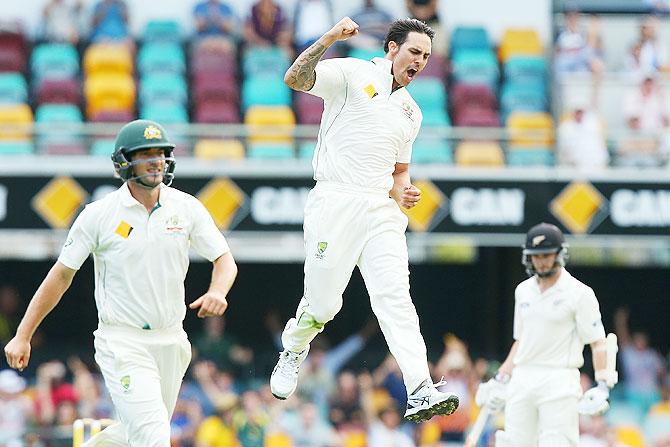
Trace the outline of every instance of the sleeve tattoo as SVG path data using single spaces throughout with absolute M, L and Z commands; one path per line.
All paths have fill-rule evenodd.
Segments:
M 287 77 L 289 81 L 287 84 L 293 89 L 301 91 L 309 91 L 314 85 L 316 78 L 315 67 L 327 49 L 328 48 L 317 41 L 300 54 L 288 70 Z

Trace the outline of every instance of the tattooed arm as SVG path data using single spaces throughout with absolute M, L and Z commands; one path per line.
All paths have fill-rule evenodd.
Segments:
M 358 26 L 354 21 L 347 17 L 345 17 L 313 44 L 300 54 L 285 74 L 284 81 L 290 88 L 300 91 L 308 91 L 313 87 L 316 80 L 316 76 L 315 67 L 328 48 L 336 42 L 340 40 L 345 40 L 357 34 L 358 32 Z

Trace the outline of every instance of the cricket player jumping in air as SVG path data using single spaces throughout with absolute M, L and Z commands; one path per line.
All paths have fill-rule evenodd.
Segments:
M 184 374 L 191 359 L 191 346 L 182 327 L 185 311 L 184 281 L 189 263 L 189 246 L 213 264 L 212 278 L 208 291 L 188 306 L 198 310 L 198 317 L 221 316 L 227 308 L 226 297 L 238 271 L 226 241 L 206 209 L 195 197 L 168 186 L 174 175 L 175 162 L 173 155 L 174 146 L 158 123 L 145 120 L 137 120 L 125 125 L 118 134 L 112 159 L 117 175 L 125 182 L 119 189 L 86 206 L 74 222 L 58 259 L 34 295 L 14 338 L 4 347 L 8 363 L 12 368 L 25 369 L 30 357 L 30 340 L 41 321 L 58 303 L 89 254 L 93 253 L 95 272 L 95 298 L 99 319 L 98 328 L 95 332 L 95 357 L 113 401 L 120 422 L 108 427 L 84 443 L 81 447 L 170 447 L 170 421 Z
M 542 222 L 529 230 L 523 250 L 522 261 L 531 277 L 518 285 L 515 292 L 513 344 L 496 377 L 480 385 L 476 395 L 476 402 L 491 411 L 505 410 L 505 428 L 496 433 L 496 447 L 577 447 L 579 442 L 578 414 L 596 415 L 604 413 L 609 407 L 609 389 L 617 383 L 618 377 L 615 366 L 617 348 L 615 334 L 605 335 L 597 300 L 592 289 L 575 278 L 564 268 L 568 253 L 564 235 L 556 226 Z M 587 343 L 591 346 L 596 385 L 582 395 L 579 369 L 583 364 L 583 348 Z
M 434 31 L 424 23 L 414 19 L 397 20 L 391 24 L 384 43 L 385 57 L 368 61 L 351 58 L 320 60 L 330 45 L 357 35 L 358 25 L 349 18 L 344 18 L 300 55 L 286 73 L 285 81 L 291 88 L 324 98 L 325 107 L 313 161 L 316 185 L 310 193 L 305 207 L 304 232 L 306 255 L 304 270 L 304 293 L 294 318 L 289 320 L 282 335 L 283 349 L 270 380 L 272 392 L 278 399 L 285 399 L 295 392 L 300 365 L 307 356 L 310 343 L 342 307 L 342 295 L 356 265 L 360 269 L 370 296 L 371 306 L 378 319 L 390 350 L 400 366 L 409 396 L 405 418 L 420 423 L 436 415 L 452 414 L 458 406 L 458 397 L 452 393 L 439 391 L 430 378 L 424 341 L 420 331 L 418 317 L 409 292 L 408 256 L 405 235 L 408 220 L 399 207 L 412 208 L 420 200 L 420 190 L 411 184 L 408 168 L 413 144 L 422 122 L 422 112 L 405 88 L 424 69 L 430 55 Z

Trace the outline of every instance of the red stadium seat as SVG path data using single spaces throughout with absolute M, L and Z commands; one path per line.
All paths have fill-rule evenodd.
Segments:
M 235 104 L 228 101 L 218 100 L 211 100 L 197 104 L 194 115 L 195 117 L 195 122 L 202 123 L 214 123 L 218 124 L 223 123 L 240 123 L 239 107 Z
M 95 113 L 91 118 L 91 122 L 126 122 L 134 120 L 135 116 L 133 112 L 129 110 L 104 110 L 104 109 Z
M 320 122 L 324 107 L 323 100 L 316 96 L 301 92 L 298 92 L 295 97 L 295 108 L 299 124 L 319 124 Z
M 497 101 L 495 94 L 488 85 L 480 84 L 467 84 L 461 83 L 453 87 L 450 96 L 452 107 L 455 115 L 460 109 L 475 107 L 482 109 L 486 109 L 495 110 Z
M 234 77 L 224 74 L 210 72 L 200 73 L 194 77 L 191 88 L 193 100 L 196 104 L 211 99 L 224 100 L 238 104 L 240 99 L 239 94 L 239 88 Z
M 458 110 L 454 117 L 454 126 L 479 127 L 500 127 L 500 119 L 498 113 L 494 110 L 488 108 L 476 107 L 469 106 L 471 107 L 464 107 Z
M 432 54 L 428 63 L 420 75 L 422 77 L 433 77 L 442 80 L 446 79 L 447 69 L 447 63 L 446 59 L 442 56 L 438 54 Z
M 25 36 L 19 23 L 0 30 L 0 71 L 14 71 L 25 72 L 27 67 L 27 45 Z
M 38 86 L 36 94 L 37 104 L 48 103 L 66 103 L 78 105 L 81 103 L 81 89 L 79 81 L 75 79 L 45 79 Z
M 235 74 L 237 70 L 236 60 L 234 55 L 211 53 L 201 53 L 194 56 L 191 61 L 191 73 L 194 77 L 199 73 L 205 72 L 224 73 Z

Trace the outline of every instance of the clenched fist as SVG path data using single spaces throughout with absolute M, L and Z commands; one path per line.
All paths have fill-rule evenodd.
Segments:
M 327 32 L 325 35 L 336 41 L 345 40 L 356 35 L 358 33 L 359 25 L 350 18 L 348 17 L 344 17 Z

